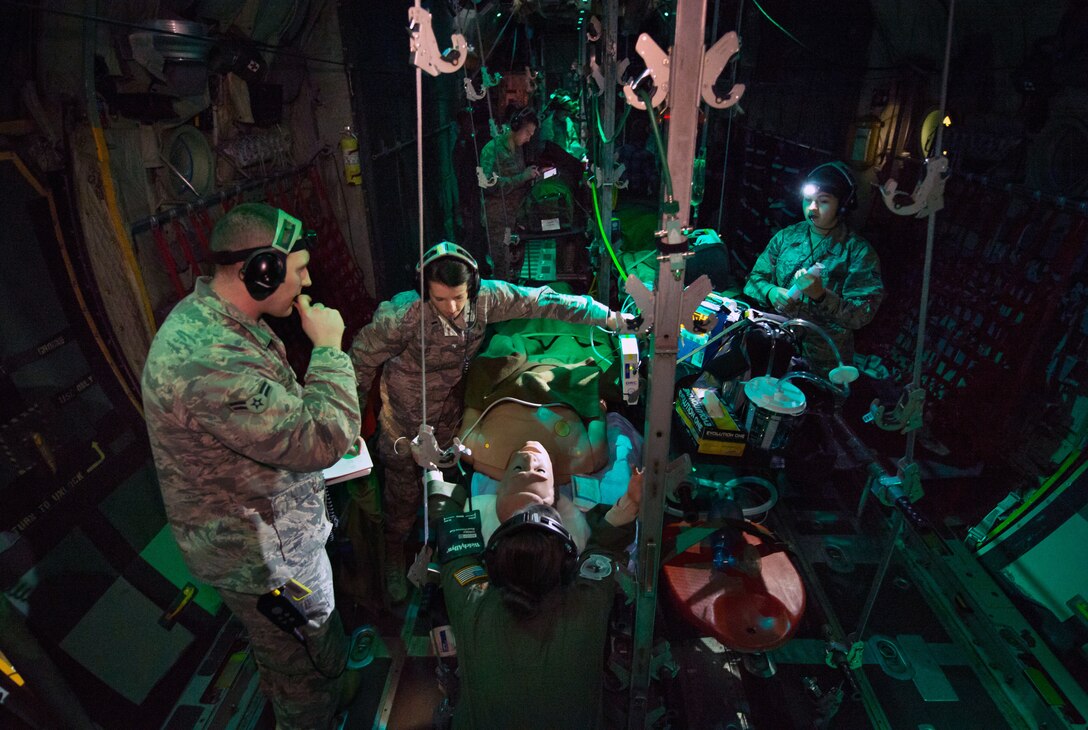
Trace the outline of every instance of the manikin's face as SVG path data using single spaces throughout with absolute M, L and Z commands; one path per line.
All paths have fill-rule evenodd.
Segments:
M 289 253 L 286 262 L 286 272 L 284 281 L 263 303 L 265 313 L 278 317 L 285 317 L 291 314 L 295 298 L 307 287 L 312 284 L 308 268 L 310 257 L 309 251 L 302 250 Z
M 496 492 L 496 508 L 499 520 L 504 521 L 532 504 L 555 505 L 555 494 L 554 475 L 550 457 L 540 442 L 530 441 L 510 457 L 506 470 Z
M 430 302 L 440 314 L 449 320 L 456 320 L 464 310 L 469 300 L 467 283 L 452 287 L 437 281 L 429 281 L 428 286 L 428 293 Z
M 811 227 L 825 234 L 837 224 L 839 201 L 833 194 L 823 191 L 817 191 L 813 196 L 804 196 L 804 208 L 806 219 Z

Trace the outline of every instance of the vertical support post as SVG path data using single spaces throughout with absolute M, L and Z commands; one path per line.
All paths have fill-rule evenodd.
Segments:
M 668 128 L 668 157 L 675 201 L 679 204 L 678 222 L 681 227 L 689 224 L 693 164 L 698 138 L 698 114 L 701 103 L 701 87 L 704 52 L 704 33 L 707 0 L 678 0 L 674 42 L 670 52 L 670 85 L 669 100 L 670 120 Z
M 613 246 L 611 223 L 613 209 L 612 199 L 615 182 L 614 146 L 617 72 L 618 0 L 605 0 L 602 36 L 604 52 L 601 65 L 604 81 L 604 88 L 598 99 L 601 127 L 606 138 L 601 147 L 599 163 L 601 174 L 599 203 L 602 226 L 605 235 Z M 601 240 L 601 246 L 598 271 L 598 291 L 600 301 L 609 304 L 611 299 L 612 281 L 612 262 L 604 248 L 606 243 Z M 591 128 L 590 135 L 598 134 L 596 130 Z
M 927 217 L 927 235 L 919 306 L 918 327 L 912 373 L 911 387 L 915 389 L 922 387 L 921 381 L 924 362 L 926 328 L 928 317 L 929 294 L 936 223 L 936 212 L 930 211 Z M 929 156 L 932 160 L 944 156 L 943 143 L 944 124 L 942 120 L 947 111 L 947 91 L 955 5 L 955 0 L 950 0 L 948 7 L 945 54 L 941 84 L 940 107 L 941 118 L 938 122 L 934 146 Z M 913 463 L 918 429 L 912 429 L 907 434 L 905 453 L 901 463 Z
M 665 213 L 662 220 L 663 237 L 659 244 L 659 265 L 654 294 L 654 350 L 651 356 L 645 433 L 645 473 L 637 559 L 637 587 L 631 675 L 631 690 L 628 730 L 641 730 L 646 726 L 651 662 L 653 649 L 666 482 L 669 463 L 673 399 L 687 241 L 681 230 L 689 223 L 692 169 L 697 139 L 707 0 L 678 0 L 674 41 L 669 59 L 670 109 L 667 150 L 668 164 L 673 184 L 673 196 L 680 209 L 674 214 Z

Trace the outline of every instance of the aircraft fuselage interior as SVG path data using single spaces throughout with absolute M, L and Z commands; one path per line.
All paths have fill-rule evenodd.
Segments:
M 0 349 L 0 727 L 18 730 L 675 729 L 1088 730 L 1088 6 L 1084 0 L 404 0 L 0 0 L 2 226 Z

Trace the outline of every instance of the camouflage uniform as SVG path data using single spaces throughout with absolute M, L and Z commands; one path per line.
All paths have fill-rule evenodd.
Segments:
M 325 728 L 332 720 L 340 683 L 315 674 L 302 646 L 255 610 L 258 596 L 295 579 L 311 589 L 313 594 L 298 604 L 310 621 L 304 630 L 313 657 L 327 674 L 338 673 L 347 645 L 334 606 L 330 565 L 324 547 L 331 528 L 325 512 L 323 468 L 335 463 L 350 447 L 359 432 L 359 410 L 352 369 L 347 354 L 328 347 L 314 348 L 304 387 L 299 384 L 287 360 L 283 343 L 263 321 L 254 321 L 212 292 L 209 278 L 201 278 L 192 293 L 175 307 L 152 342 L 142 381 L 145 416 L 168 519 L 192 575 L 219 588 L 227 604 L 248 629 L 259 667 L 262 688 L 273 702 L 279 728 Z
M 520 179 L 526 168 L 522 147 L 515 147 L 512 151 L 508 145 L 509 135 L 505 133 L 492 139 L 483 147 L 480 157 L 480 164 L 485 176 L 497 175 L 496 185 L 484 189 L 484 211 L 494 276 L 499 279 L 510 279 L 518 273 L 511 270 L 512 262 L 511 253 L 504 241 L 505 228 L 516 230 L 517 219 L 523 201 L 532 183 Z
M 789 304 L 782 314 L 808 320 L 825 329 L 838 348 L 844 363 L 850 364 L 853 358 L 853 332 L 872 320 L 884 296 L 878 256 L 870 244 L 844 225 L 839 227 L 828 240 L 815 242 L 810 238 L 808 221 L 802 221 L 779 231 L 758 258 L 744 286 L 744 292 L 762 306 L 770 307 L 769 292 L 774 287 L 790 288 L 797 270 L 822 262 L 824 266 L 822 277 L 826 295 L 819 303 L 804 295 Z M 805 336 L 805 353 L 815 370 L 825 372 L 837 364 L 824 340 L 813 332 Z
M 459 428 L 463 406 L 464 376 L 470 362 L 480 349 L 488 323 L 515 319 L 552 318 L 574 323 L 604 325 L 610 311 L 592 298 L 559 294 L 546 287 L 528 289 L 501 281 L 483 280 L 480 293 L 454 325 L 439 315 L 432 307 L 421 302 L 417 292 L 404 292 L 381 304 L 371 322 L 358 333 L 350 351 L 362 395 L 368 392 L 377 367 L 385 364 L 382 375 L 379 453 L 385 468 L 383 508 L 388 542 L 406 540 L 422 500 L 422 483 L 419 470 L 410 454 L 409 442 L 417 433 L 421 418 L 420 315 L 426 314 L 427 423 L 433 427 L 440 447 L 448 446 Z M 471 320 L 467 327 L 464 322 L 466 315 Z

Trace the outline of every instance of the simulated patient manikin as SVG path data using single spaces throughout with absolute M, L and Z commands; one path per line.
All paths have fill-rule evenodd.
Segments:
M 548 451 L 537 441 L 527 441 L 521 448 L 511 454 L 506 469 L 495 494 L 474 496 L 470 506 L 481 512 L 481 527 L 484 540 L 488 540 L 499 525 L 531 504 L 546 504 L 552 506 L 559 512 L 564 526 L 571 535 L 580 553 L 585 547 L 591 530 L 583 513 L 568 499 L 556 490 L 553 466 Z
M 582 511 L 556 489 L 553 465 L 547 450 L 538 441 L 529 441 L 511 454 L 495 494 L 474 495 L 469 502 L 464 486 L 442 481 L 440 472 L 431 472 L 435 477 L 427 482 L 429 518 L 432 522 L 446 515 L 461 511 L 479 510 L 481 517 L 481 530 L 485 543 L 501 523 L 531 504 L 545 504 L 553 506 L 560 514 L 564 526 L 571 535 L 579 551 L 584 549 L 590 534 L 590 528 Z

